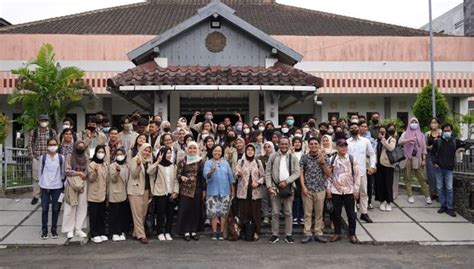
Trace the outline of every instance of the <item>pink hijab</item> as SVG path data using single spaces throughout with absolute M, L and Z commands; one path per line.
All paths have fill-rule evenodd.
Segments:
M 417 142 L 410 142 L 405 144 L 404 146 L 404 150 L 405 156 L 409 159 L 413 158 L 412 157 L 413 150 L 416 149 L 417 151 L 416 157 L 420 157 L 424 150 L 425 140 L 425 138 L 423 134 L 420 129 L 419 120 L 415 117 L 414 117 L 410 119 L 409 123 L 404 135 L 404 139 L 408 139 L 416 136 L 417 140 Z M 418 127 L 415 129 L 411 129 L 410 125 L 412 121 L 416 121 L 417 124 L 418 122 Z

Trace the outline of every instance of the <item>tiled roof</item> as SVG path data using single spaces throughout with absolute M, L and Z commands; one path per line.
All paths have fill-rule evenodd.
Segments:
M 210 0 L 150 0 L 144 2 L 92 11 L 28 23 L 9 26 L 0 29 L 0 33 L 62 34 L 100 34 L 135 35 L 158 35 L 195 14 L 197 9 L 207 4 Z M 226 4 L 236 10 L 236 15 L 268 34 L 273 35 L 322 36 L 418 36 L 427 35 L 426 31 L 343 16 L 317 11 L 279 4 L 272 0 L 222 0 Z
M 241 67 L 207 66 L 190 65 L 186 66 L 170 66 L 166 68 L 160 67 L 153 61 L 137 66 L 119 74 L 114 77 L 107 80 L 107 86 L 111 88 L 116 88 L 120 86 L 155 85 L 271 85 L 294 86 L 315 86 L 318 88 L 323 86 L 322 79 L 288 65 L 278 62 L 273 66 L 268 68 L 247 66 Z

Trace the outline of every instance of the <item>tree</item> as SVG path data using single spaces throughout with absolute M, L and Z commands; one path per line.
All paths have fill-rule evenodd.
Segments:
M 432 85 L 430 84 L 425 86 L 421 92 L 417 96 L 415 102 L 413 106 L 413 112 L 419 121 L 420 125 L 423 130 L 427 130 L 429 127 L 429 120 L 432 116 L 432 92 L 431 94 Z M 436 115 L 442 122 L 446 122 L 447 118 L 449 114 L 449 107 L 447 102 L 444 96 L 435 88 L 436 111 Z
M 18 82 L 15 90 L 9 98 L 8 103 L 11 104 L 21 103 L 23 107 L 23 112 L 21 116 L 17 121 L 23 125 L 23 132 L 26 132 L 36 127 L 39 115 L 46 114 L 50 116 L 50 126 L 55 129 L 58 123 L 64 118 L 67 112 L 78 106 L 83 97 L 88 96 L 95 96 L 90 86 L 82 79 L 85 73 L 77 67 L 61 67 L 55 60 L 55 54 L 52 44 L 44 44 L 40 49 L 36 58 L 25 65 L 25 66 L 12 71 L 12 73 L 18 75 Z
M 3 144 L 8 136 L 9 129 L 10 125 L 8 117 L 3 113 L 0 113 L 0 144 Z

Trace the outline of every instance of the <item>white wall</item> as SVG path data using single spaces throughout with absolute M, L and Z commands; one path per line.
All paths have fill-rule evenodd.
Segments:
M 334 97 L 321 97 L 323 102 L 322 111 L 322 116 L 321 121 L 328 121 L 328 112 L 339 112 L 341 117 L 347 117 L 347 112 L 357 112 L 361 115 L 366 115 L 367 112 L 380 112 L 381 118 L 385 118 L 384 111 L 384 96 L 366 96 L 360 97 L 343 95 L 345 96 L 339 96 L 335 95 Z

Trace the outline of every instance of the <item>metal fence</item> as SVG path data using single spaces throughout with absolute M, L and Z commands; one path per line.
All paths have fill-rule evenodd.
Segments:
M 28 187 L 32 186 L 32 161 L 30 157 L 28 157 L 28 150 L 23 148 L 16 148 L 6 147 L 3 153 L 3 159 L 2 163 L 3 169 L 3 179 L 2 184 L 4 189 L 12 189 Z
M 474 174 L 474 147 L 470 147 L 472 148 L 467 149 L 463 152 L 456 155 L 456 159 L 455 172 L 462 173 L 467 173 Z

